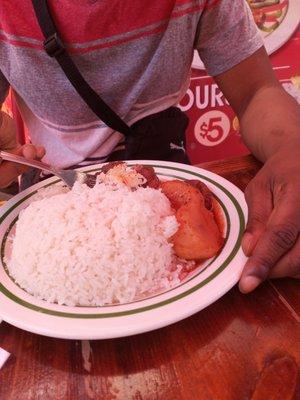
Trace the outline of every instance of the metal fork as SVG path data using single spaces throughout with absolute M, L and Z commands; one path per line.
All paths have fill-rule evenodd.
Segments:
M 57 169 L 51 166 L 40 161 L 27 159 L 21 156 L 15 155 L 11 153 L 0 151 L 0 162 L 3 160 L 26 165 L 45 171 L 57 176 L 59 178 L 70 188 L 72 188 L 75 182 L 83 183 L 92 188 L 96 182 L 96 175 L 89 174 L 75 170 L 63 170 Z

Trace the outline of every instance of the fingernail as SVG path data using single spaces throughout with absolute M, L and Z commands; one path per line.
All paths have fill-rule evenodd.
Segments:
M 45 151 L 43 147 L 39 146 L 37 148 L 36 146 L 37 156 L 38 158 L 42 158 L 45 154 Z
M 255 276 L 253 276 L 249 275 L 249 276 L 244 277 L 240 280 L 239 287 L 240 291 L 243 293 L 248 293 L 252 291 L 259 286 L 259 285 L 262 281 L 262 280 Z
M 246 232 L 243 237 L 242 242 L 242 248 L 246 256 L 250 256 L 252 252 L 253 248 L 253 235 L 250 233 Z

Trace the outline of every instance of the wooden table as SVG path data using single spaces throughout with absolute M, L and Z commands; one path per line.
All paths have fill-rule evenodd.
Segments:
M 0 372 L 0 400 L 75 400 L 79 399 L 164 400 L 275 400 L 300 399 L 300 387 L 298 373 L 300 357 L 300 297 L 298 281 L 285 279 L 265 283 L 251 295 L 241 295 L 236 286 L 220 300 L 192 317 L 168 327 L 149 333 L 121 339 L 87 342 L 59 340 L 48 338 L 25 332 L 4 323 L 0 325 L 0 346 L 13 354 Z M 222 175 L 243 189 L 261 166 L 251 156 L 200 165 Z

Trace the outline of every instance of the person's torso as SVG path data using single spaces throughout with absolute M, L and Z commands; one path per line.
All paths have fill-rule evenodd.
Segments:
M 87 81 L 119 115 L 130 124 L 148 115 L 178 103 L 187 88 L 193 52 L 193 46 L 200 15 L 207 1 L 175 0 L 154 0 L 150 1 L 130 0 L 50 0 L 49 4 L 63 41 L 77 66 Z M 34 14 L 30 0 L 3 0 L 0 4 L 0 69 L 15 91 L 23 117 L 28 126 L 32 139 L 35 143 L 45 145 L 48 151 L 48 161 L 64 167 L 82 162 L 87 158 L 101 158 L 110 153 L 120 140 L 121 136 L 107 128 L 84 103 L 69 82 L 55 60 L 47 55 L 43 49 L 43 37 Z M 59 161 L 59 153 L 64 150 L 64 159 Z

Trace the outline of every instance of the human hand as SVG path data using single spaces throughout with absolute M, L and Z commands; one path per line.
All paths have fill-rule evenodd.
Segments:
M 17 142 L 16 135 L 16 130 L 15 125 L 13 121 L 6 113 L 0 112 L 0 150 L 7 151 L 15 154 L 20 155 L 28 159 L 40 159 L 44 156 L 45 152 L 44 148 L 40 147 L 36 147 L 30 144 L 22 146 Z M 17 177 L 29 168 L 23 165 L 5 161 L 0 163 L 0 188 L 4 188 L 10 185 Z
M 249 210 L 248 224 L 243 238 L 242 245 L 244 252 L 249 258 L 242 273 L 239 285 L 240 290 L 245 293 L 251 292 L 263 281 L 268 278 L 292 277 L 300 278 L 300 239 L 299 235 L 300 229 L 300 138 L 295 141 L 284 146 L 273 155 L 247 187 L 245 194 Z

